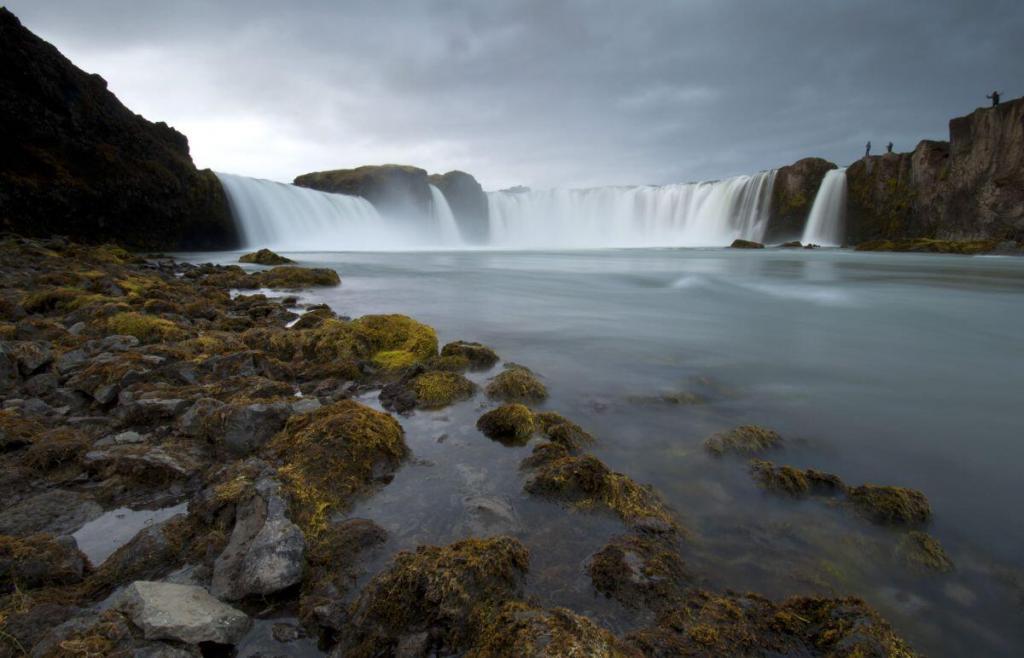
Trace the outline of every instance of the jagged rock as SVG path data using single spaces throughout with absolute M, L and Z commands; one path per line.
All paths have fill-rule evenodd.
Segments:
M 213 440 L 224 447 L 232 454 L 238 456 L 246 456 L 260 450 L 277 432 L 281 430 L 292 413 L 292 405 L 282 402 L 267 404 L 262 403 L 248 404 L 231 404 L 216 409 L 208 420 L 209 426 L 206 431 Z
M 0 8 L 0 125 L 5 128 L 0 133 L 0 194 L 4 229 L 27 235 L 64 235 L 87 242 L 111 241 L 142 248 L 227 248 L 237 243 L 237 232 L 218 179 L 210 171 L 197 171 L 190 158 L 187 139 L 163 123 L 151 123 L 122 106 L 99 75 L 90 75 L 75 67 L 53 47 L 22 26 L 11 12 Z
M 279 485 L 271 479 L 263 479 L 255 484 L 256 493 L 237 508 L 235 525 L 227 545 L 214 564 L 211 592 L 220 599 L 236 600 L 253 595 L 268 595 L 298 584 L 302 578 L 306 545 L 301 531 L 286 515 L 287 505 L 279 493 Z
M 141 631 L 147 640 L 170 640 L 192 645 L 209 642 L 229 645 L 237 643 L 251 626 L 251 621 L 247 615 L 219 601 L 199 587 L 147 581 L 136 581 L 127 587 L 116 603 L 116 608 L 124 612 Z
M 122 423 L 127 425 L 146 424 L 173 419 L 185 412 L 190 407 L 190 401 L 174 398 L 169 399 L 153 398 L 135 400 L 119 407 L 117 413 Z
M 70 534 L 86 523 L 100 516 L 103 512 L 103 508 L 93 500 L 81 494 L 58 489 L 41 493 L 5 507 L 0 513 L 0 534 L 19 536 L 42 532 L 58 535 Z

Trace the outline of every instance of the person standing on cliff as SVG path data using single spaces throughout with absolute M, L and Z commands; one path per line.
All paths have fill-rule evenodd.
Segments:
M 870 154 L 871 147 L 871 143 L 869 140 L 866 145 L 865 156 L 867 158 Z
M 887 148 L 887 153 L 889 153 L 891 154 L 893 150 L 893 143 L 890 141 L 887 145 L 886 150 Z
M 990 95 L 986 95 L 986 99 L 991 99 L 992 103 L 992 107 L 997 107 L 1000 102 L 1000 92 L 994 90 Z

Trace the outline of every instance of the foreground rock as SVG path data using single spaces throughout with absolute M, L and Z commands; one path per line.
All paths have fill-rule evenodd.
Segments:
M 755 455 L 781 447 L 783 443 L 782 437 L 774 430 L 752 425 L 743 425 L 727 431 L 718 433 L 705 440 L 704 446 L 707 451 L 716 456 L 722 456 L 726 454 L 738 454 Z
M 485 390 L 488 396 L 493 399 L 512 402 L 540 402 L 546 399 L 548 395 L 547 389 L 531 370 L 522 366 L 514 365 L 508 365 L 506 369 L 491 380 Z
M 147 640 L 171 640 L 193 645 L 208 643 L 232 645 L 238 642 L 252 624 L 247 615 L 217 600 L 200 587 L 158 582 L 137 581 L 133 583 L 120 595 L 116 607 L 126 613 L 134 624 L 141 629 Z
M 136 248 L 169 249 L 231 248 L 239 241 L 221 184 L 210 170 L 198 171 L 191 160 L 186 137 L 161 122 L 153 124 L 122 106 L 99 75 L 82 72 L 50 45 L 25 29 L 11 12 L 0 7 L 0 153 L 0 201 L 4 230 L 38 236 L 57 234 L 88 242 L 113 241 Z

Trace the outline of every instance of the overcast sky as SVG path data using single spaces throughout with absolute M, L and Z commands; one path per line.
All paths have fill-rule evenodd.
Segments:
M 899 150 L 910 150 L 922 138 L 946 139 L 948 120 L 986 103 L 985 94 L 997 88 L 1009 98 L 1024 95 L 1024 0 L 799 0 L 595 2 L 523 1 L 313 2 L 198 0 L 12 0 L 6 6 L 83 69 L 101 74 L 126 105 L 151 120 L 165 120 L 188 136 L 198 166 L 284 181 L 309 171 L 391 162 L 414 164 L 434 172 L 460 168 L 474 174 L 488 190 L 522 183 L 534 187 L 673 182 L 719 178 L 786 164 L 806 155 L 819 155 L 844 165 L 861 155 L 867 139 L 879 150 L 891 139 Z

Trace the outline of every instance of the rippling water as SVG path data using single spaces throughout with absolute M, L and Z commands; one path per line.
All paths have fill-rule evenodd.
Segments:
M 919 650 L 932 655 L 1020 655 L 1024 650 L 1024 494 L 1021 410 L 1024 393 L 1024 259 L 827 251 L 746 251 L 689 249 L 552 252 L 365 253 L 289 254 L 303 264 L 335 266 L 343 277 L 342 287 L 306 295 L 348 316 L 401 311 L 437 327 L 441 340 L 478 340 L 541 374 L 553 395 L 545 407 L 560 411 L 598 436 L 593 452 L 612 467 L 659 489 L 694 534 L 683 557 L 705 584 L 779 596 L 793 593 L 856 594 L 868 599 Z M 622 527 L 612 518 L 558 511 L 557 505 L 525 496 L 517 464 L 530 448 L 507 448 L 488 441 L 472 427 L 487 402 L 481 397 L 440 412 L 420 412 L 403 420 L 415 458 L 382 493 L 360 505 L 353 514 L 373 518 L 391 531 L 390 550 L 492 530 L 516 532 L 532 549 L 530 590 L 546 604 L 570 605 L 620 632 L 644 620 L 591 592 L 584 570 L 585 559 Z M 953 574 L 924 576 L 909 573 L 892 556 L 900 533 L 870 525 L 834 505 L 769 497 L 754 486 L 742 460 L 709 458 L 699 447 L 706 435 L 746 422 L 777 428 L 790 442 L 777 461 L 834 472 L 853 485 L 868 482 L 916 487 L 928 495 L 935 515 L 928 532 L 940 539 L 958 567 Z M 659 397 L 688 392 L 702 396 L 704 404 L 673 404 Z M 485 499 L 489 514 L 473 514 Z

